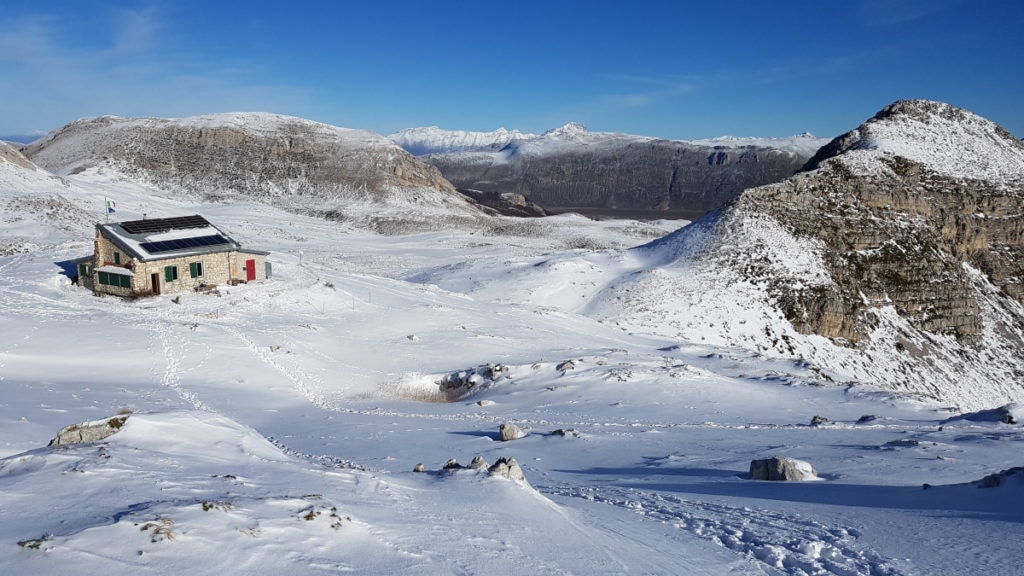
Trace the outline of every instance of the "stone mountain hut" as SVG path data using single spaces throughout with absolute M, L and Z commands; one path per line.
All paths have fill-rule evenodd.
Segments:
M 234 284 L 265 279 L 271 275 L 270 264 L 266 262 L 267 252 L 245 249 L 221 230 L 199 215 L 97 224 L 93 256 L 73 260 L 77 267 L 79 284 L 96 292 L 122 296 L 144 296 L 185 292 L 223 284 Z

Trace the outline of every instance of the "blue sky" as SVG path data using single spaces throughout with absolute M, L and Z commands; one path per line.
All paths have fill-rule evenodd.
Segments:
M 0 135 L 47 132 L 80 117 L 103 115 L 178 117 L 214 112 L 269 111 L 386 134 L 402 128 L 435 125 L 448 129 L 489 130 L 504 127 L 539 133 L 574 120 L 594 129 L 686 140 L 720 135 L 783 136 L 805 131 L 832 137 L 853 128 L 892 101 L 906 97 L 940 100 L 972 110 L 1024 137 L 1024 3 L 1017 0 L 665 1 L 391 1 L 163 1 L 71 0 L 36 2 L 0 0 Z

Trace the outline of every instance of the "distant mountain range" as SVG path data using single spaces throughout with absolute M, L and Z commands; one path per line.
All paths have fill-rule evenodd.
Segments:
M 388 136 L 393 141 L 435 167 L 458 188 L 493 193 L 522 195 L 552 211 L 577 211 L 587 214 L 662 217 L 696 217 L 735 197 L 745 188 L 778 181 L 796 172 L 827 140 L 804 134 L 786 138 L 744 138 L 726 137 L 695 141 L 674 141 L 616 133 L 592 133 L 580 124 L 572 123 L 539 135 L 501 129 L 490 132 L 445 131 L 436 127 L 407 129 Z

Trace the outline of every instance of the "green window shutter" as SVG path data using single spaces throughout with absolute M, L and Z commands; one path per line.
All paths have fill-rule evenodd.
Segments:
M 98 274 L 100 284 L 101 284 L 105 285 L 109 283 L 108 274 L 105 272 L 100 271 Z
M 114 252 L 114 260 L 115 264 L 120 265 L 121 263 L 121 256 L 119 252 Z
M 174 266 L 165 266 L 165 280 L 169 282 L 174 280 Z
M 83 277 L 88 276 L 88 266 L 85 264 L 80 264 L 79 267 L 79 276 Z
M 120 286 L 126 288 L 131 288 L 131 276 L 121 275 L 120 278 Z
M 197 278 L 199 275 L 199 264 L 195 262 L 189 264 L 191 278 Z

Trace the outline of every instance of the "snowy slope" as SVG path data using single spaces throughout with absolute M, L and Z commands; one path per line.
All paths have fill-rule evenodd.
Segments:
M 88 236 L 91 230 L 91 220 L 88 210 L 88 202 L 94 202 L 94 207 L 101 207 L 103 200 L 102 194 L 92 194 L 39 168 L 7 144 L 0 143 L 0 224 L 4 232 L 0 239 L 0 253 L 7 254 L 36 249 L 41 245 Z

